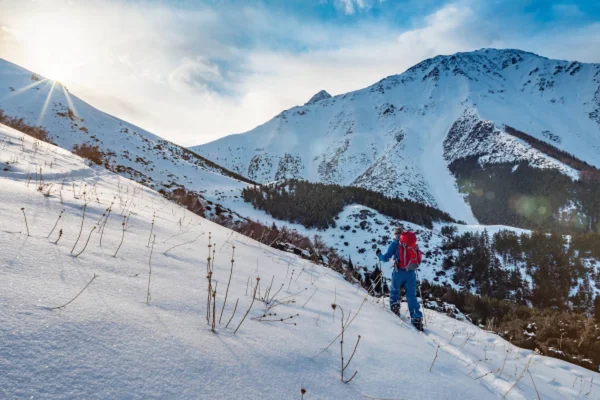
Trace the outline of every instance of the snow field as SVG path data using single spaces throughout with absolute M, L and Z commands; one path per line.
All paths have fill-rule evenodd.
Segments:
M 0 126 L 0 160 L 2 168 L 0 179 L 0 381 L 0 399 L 137 398 L 278 399 L 301 398 L 300 389 L 306 389 L 305 399 L 349 398 L 432 399 L 464 399 L 503 398 L 516 399 L 536 399 L 536 388 L 543 399 L 596 398 L 600 392 L 598 375 L 580 367 L 515 348 L 503 340 L 476 327 L 433 312 L 427 312 L 427 334 L 421 334 L 390 313 L 384 305 L 330 270 L 265 246 L 201 218 L 168 201 L 151 190 L 99 168 L 88 168 L 80 158 L 53 146 L 39 143 L 9 128 Z M 235 245 L 233 274 L 223 317 L 214 334 L 206 319 L 207 285 L 207 256 L 214 253 L 214 277 L 217 317 L 223 304 Z M 349 385 L 340 382 L 340 341 L 323 351 L 340 332 L 340 310 L 332 311 L 332 302 L 343 308 L 346 318 L 360 311 L 345 332 L 344 350 L 347 360 L 360 334 L 362 338 L 345 376 L 359 372 Z M 255 282 L 259 276 L 261 298 L 272 281 L 270 319 L 294 317 L 284 321 L 258 322 L 268 306 L 259 297 L 253 302 L 249 282 Z M 114 199 L 112 210 L 104 229 L 93 229 Z M 81 236 L 73 254 L 81 252 L 89 235 L 91 239 L 79 257 L 70 254 L 81 230 Z M 128 218 L 122 246 L 114 257 L 122 236 L 122 217 Z M 235 329 L 252 303 L 249 314 L 235 335 Z M 238 299 L 238 308 L 228 329 L 226 325 Z M 65 210 L 51 236 L 47 238 L 61 211 Z M 150 304 L 146 304 L 150 265 Z M 69 302 L 80 292 L 79 297 L 61 309 L 50 309 Z M 41 167 L 44 178 L 35 177 Z M 83 220 L 84 193 L 87 201 Z M 60 229 L 64 232 L 55 245 Z

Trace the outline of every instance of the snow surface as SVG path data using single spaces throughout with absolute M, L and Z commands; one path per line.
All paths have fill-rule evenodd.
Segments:
M 389 312 L 386 305 L 367 296 L 364 290 L 351 285 L 335 272 L 265 246 L 201 218 L 168 201 L 150 189 L 101 169 L 88 167 L 83 160 L 62 149 L 43 143 L 0 125 L 0 217 L 0 280 L 3 288 L 0 292 L 0 398 L 36 398 L 41 399 L 94 398 L 236 398 L 267 399 L 300 398 L 300 388 L 307 389 L 305 399 L 349 398 L 430 399 L 501 399 L 537 399 L 536 389 L 542 399 L 595 398 L 600 390 L 599 375 L 575 365 L 515 348 L 496 335 L 432 311 L 426 312 L 427 333 L 422 335 Z M 234 271 L 222 322 L 213 334 L 205 317 L 207 292 L 206 265 L 209 234 L 215 250 L 214 280 L 217 285 L 217 315 L 222 305 L 235 245 Z M 339 342 L 322 351 L 340 332 L 340 312 L 330 308 L 334 301 L 346 314 L 360 312 L 345 334 L 346 361 L 359 334 L 362 339 L 346 375 L 359 372 L 349 385 L 339 382 Z M 260 275 L 261 295 L 273 279 L 273 294 L 283 285 L 272 310 L 280 318 L 297 315 L 290 323 L 256 321 L 265 311 L 266 304 L 258 298 L 237 334 L 232 333 L 253 300 L 246 285 Z M 78 258 L 69 254 L 81 229 L 82 235 L 74 253 L 81 251 L 90 232 L 114 199 L 114 204 L 99 246 L 99 228 L 92 232 L 86 249 Z M 129 216 L 122 247 L 113 258 L 121 237 L 123 216 Z M 52 310 L 74 298 L 96 273 L 97 277 L 69 306 Z M 146 304 L 149 264 L 152 268 L 150 305 Z M 236 298 L 240 304 L 229 328 L 224 326 L 232 314 Z M 156 235 L 153 247 L 148 247 L 150 232 Z M 82 225 L 84 191 L 88 200 Z M 49 238 L 61 210 L 66 210 Z M 64 234 L 55 245 L 60 228 Z M 28 237 L 23 212 L 27 217 Z
M 507 125 L 547 142 L 595 166 L 600 168 L 600 65 L 553 60 L 518 50 L 481 49 L 477 51 L 437 57 L 424 61 L 401 74 L 388 77 L 367 88 L 284 111 L 271 120 L 246 133 L 233 135 L 193 148 L 197 153 L 257 182 L 267 182 L 288 178 L 299 178 L 320 182 L 360 186 L 392 196 L 407 198 L 438 207 L 458 220 L 473 224 L 477 222 L 446 165 L 454 159 L 445 157 L 447 153 L 464 156 L 478 154 L 482 163 L 514 162 L 525 161 L 538 168 L 556 168 L 575 179 L 577 172 L 556 160 L 551 159 L 522 141 L 510 137 L 502 130 Z M 451 128 L 466 113 L 481 121 L 488 121 L 495 128 L 489 131 L 490 137 L 470 142 L 458 141 L 451 149 L 444 149 L 443 144 Z

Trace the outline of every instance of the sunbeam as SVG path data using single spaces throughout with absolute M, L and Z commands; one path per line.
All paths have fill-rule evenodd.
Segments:
M 52 85 L 50 90 L 47 96 L 37 121 L 37 126 L 41 126 L 42 122 L 43 122 L 43 118 L 50 102 L 56 83 L 56 81 L 52 81 Z
M 45 78 L 44 79 L 36 81 L 20 89 L 16 90 L 8 95 L 2 98 L 1 100 L 6 100 L 11 98 L 24 92 L 29 89 L 31 89 L 41 84 L 45 83 L 49 79 Z
M 75 107 L 74 103 L 73 103 L 69 93 L 68 90 L 65 89 L 64 85 L 60 84 L 61 88 L 62 88 L 63 92 L 68 104 L 69 108 L 72 109 L 76 116 L 77 115 L 78 116 L 79 115 L 77 110 Z

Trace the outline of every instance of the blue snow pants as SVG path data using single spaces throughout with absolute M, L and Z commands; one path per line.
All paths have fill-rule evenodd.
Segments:
M 423 318 L 420 309 L 420 305 L 416 296 L 417 285 L 416 280 L 416 271 L 414 270 L 410 271 L 402 269 L 395 270 L 392 271 L 392 279 L 390 291 L 390 306 L 396 304 L 400 304 L 400 288 L 404 285 L 409 310 L 412 321 Z

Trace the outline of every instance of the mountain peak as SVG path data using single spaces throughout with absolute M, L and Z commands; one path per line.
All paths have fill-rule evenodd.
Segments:
M 322 100 L 328 99 L 332 97 L 327 91 L 323 90 L 321 90 L 313 96 L 311 98 L 305 105 L 313 104 L 318 102 Z

